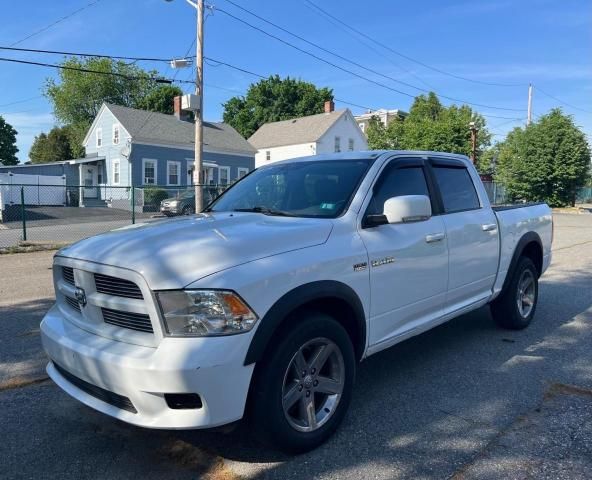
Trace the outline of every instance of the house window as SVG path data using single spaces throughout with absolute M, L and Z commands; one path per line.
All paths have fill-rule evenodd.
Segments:
M 142 166 L 143 164 L 143 185 L 152 185 L 156 184 L 157 178 L 157 161 L 154 159 L 143 159 Z
M 341 150 L 340 137 L 338 136 L 336 136 L 334 142 L 334 151 L 336 152 L 340 152 Z
M 120 184 L 120 161 L 119 159 L 115 159 L 112 164 L 113 174 L 113 184 L 118 185 Z
M 266 161 L 270 161 L 271 159 L 271 153 L 268 149 L 266 152 Z
M 168 161 L 167 164 L 167 184 L 176 186 L 180 185 L 180 177 L 181 163 L 176 161 Z
M 119 124 L 114 124 L 113 127 L 113 134 L 112 141 L 114 145 L 115 145 L 119 144 L 120 140 L 120 128 Z
M 219 167 L 219 184 L 222 185 L 227 185 L 229 184 L 230 176 L 230 167 Z
M 365 130 L 365 124 L 364 122 L 360 122 L 359 124 L 358 122 L 358 125 L 362 132 L 366 131 Z
M 102 130 L 103 129 L 99 128 L 96 131 L 96 147 L 101 147 L 102 145 Z
M 249 169 L 244 167 L 239 167 L 238 170 L 238 177 L 239 179 L 243 177 L 249 173 Z
M 354 139 L 350 138 L 349 137 L 348 144 L 348 149 L 349 151 L 353 151 L 354 149 Z

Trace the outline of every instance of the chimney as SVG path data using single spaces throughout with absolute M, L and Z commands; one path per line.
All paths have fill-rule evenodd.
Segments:
M 182 109 L 182 97 L 180 96 L 175 96 L 173 100 L 174 113 L 175 117 L 179 120 L 186 121 L 191 121 L 191 117 L 188 112 Z
M 330 113 L 334 111 L 335 105 L 333 101 L 334 100 L 326 100 L 324 104 L 324 112 L 326 113 Z

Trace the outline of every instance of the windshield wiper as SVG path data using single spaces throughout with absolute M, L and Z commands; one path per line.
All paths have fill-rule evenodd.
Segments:
M 238 212 L 250 212 L 261 213 L 266 215 L 277 216 L 295 216 L 290 213 L 278 210 L 271 209 L 267 207 L 261 206 L 257 206 L 249 208 L 239 208 L 232 210 Z

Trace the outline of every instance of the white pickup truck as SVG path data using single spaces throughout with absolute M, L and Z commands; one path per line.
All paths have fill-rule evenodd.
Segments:
M 547 204 L 492 208 L 477 172 L 466 157 L 435 152 L 377 151 L 344 153 L 293 159 L 259 168 L 228 189 L 201 214 L 147 225 L 137 225 L 89 238 L 57 252 L 53 267 L 56 302 L 41 323 L 42 342 L 50 360 L 47 373 L 63 390 L 90 407 L 137 426 L 166 429 L 193 429 L 224 425 L 246 417 L 258 435 L 279 449 L 300 453 L 321 444 L 337 428 L 350 404 L 357 365 L 364 358 L 467 312 L 489 304 L 499 326 L 519 330 L 531 323 L 537 303 L 538 280 L 551 261 L 552 217 Z

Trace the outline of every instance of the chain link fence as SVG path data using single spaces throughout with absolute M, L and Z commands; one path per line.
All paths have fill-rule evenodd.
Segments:
M 65 245 L 101 233 L 140 222 L 154 222 L 171 217 L 194 213 L 195 197 L 195 187 L 173 187 L 151 186 L 142 187 L 114 186 L 50 185 L 0 184 L 0 249 L 30 243 Z M 210 203 L 228 187 L 214 185 L 202 186 L 204 205 Z

